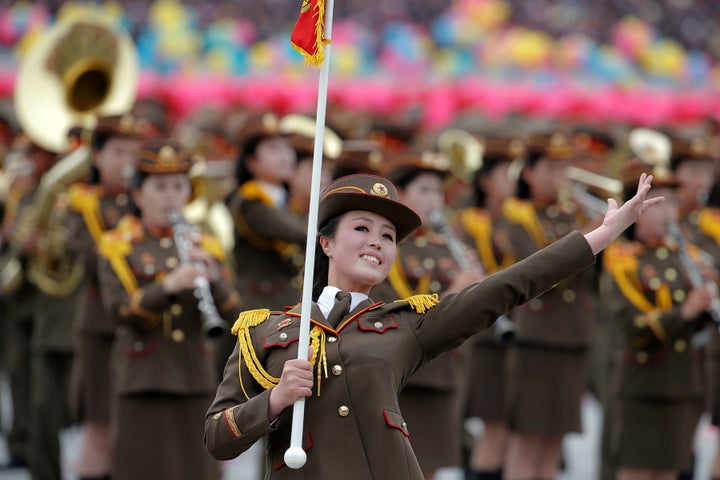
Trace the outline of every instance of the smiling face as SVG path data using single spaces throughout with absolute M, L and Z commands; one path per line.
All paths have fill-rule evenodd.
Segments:
M 383 281 L 387 276 L 395 260 L 397 253 L 395 226 L 384 216 L 371 212 L 359 210 L 354 210 L 344 214 L 340 220 L 337 230 L 333 238 L 320 236 L 320 245 L 329 259 L 328 284 L 339 288 L 344 291 L 368 293 L 373 286 Z

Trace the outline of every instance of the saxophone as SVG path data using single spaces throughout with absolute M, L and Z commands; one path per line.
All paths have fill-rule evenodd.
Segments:
M 457 237 L 441 212 L 436 210 L 430 213 L 429 218 L 432 223 L 443 236 L 446 240 L 447 246 L 456 262 L 463 270 L 475 270 L 485 275 L 485 272 L 479 259 L 476 255 L 472 255 L 472 262 L 467 262 L 468 254 L 475 253 L 464 244 Z M 493 324 L 493 338 L 498 344 L 506 345 L 515 340 L 517 328 L 516 324 L 505 315 L 500 315 Z
M 208 280 L 204 277 L 199 276 L 195 278 L 195 286 L 194 295 L 198 301 L 198 307 L 201 313 L 202 322 L 202 331 L 205 336 L 212 340 L 221 338 L 229 329 L 227 322 L 221 317 L 215 305 Z M 196 228 L 188 222 L 180 211 L 174 210 L 168 211 L 168 218 L 172 226 L 173 236 L 178 252 L 179 258 L 182 264 L 191 264 L 194 262 L 189 258 L 188 251 L 193 247 L 193 243 L 188 236 L 197 232 Z

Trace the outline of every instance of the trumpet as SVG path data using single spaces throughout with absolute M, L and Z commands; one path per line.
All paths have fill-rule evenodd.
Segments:
M 475 270 L 483 274 L 486 273 L 483 268 L 479 258 L 462 242 L 457 237 L 441 212 L 437 210 L 430 212 L 429 218 L 431 222 L 444 237 L 451 254 L 460 267 L 465 271 L 471 270 Z M 505 315 L 500 315 L 493 324 L 493 338 L 499 345 L 506 345 L 515 340 L 517 329 L 517 325 Z
M 229 330 L 228 324 L 220 315 L 216 307 L 213 299 L 209 282 L 205 277 L 199 276 L 195 278 L 195 289 L 193 293 L 198 301 L 198 307 L 201 313 L 202 322 L 202 331 L 205 336 L 212 340 L 218 339 Z M 180 211 L 174 210 L 170 210 L 167 215 L 172 227 L 173 236 L 178 252 L 179 258 L 182 264 L 193 264 L 188 253 L 193 244 L 188 238 L 190 234 L 196 233 L 195 227 L 186 220 Z
M 607 202 L 604 200 L 588 192 L 588 187 L 594 187 L 602 191 L 615 195 L 621 194 L 623 186 L 621 181 L 572 166 L 568 166 L 565 171 L 565 176 L 571 182 L 569 186 L 569 197 L 582 208 L 588 217 L 595 219 L 603 217 L 607 211 Z
M 711 292 L 713 296 L 713 301 L 708 312 L 716 326 L 720 329 L 720 298 L 718 295 L 717 285 L 712 282 L 709 283 L 705 281 L 704 277 L 699 265 L 692 257 L 688 249 L 687 243 L 683 234 L 679 226 L 675 221 L 667 225 L 668 232 L 675 241 L 678 247 L 678 255 L 693 287 L 699 287 L 707 285 L 711 288 Z

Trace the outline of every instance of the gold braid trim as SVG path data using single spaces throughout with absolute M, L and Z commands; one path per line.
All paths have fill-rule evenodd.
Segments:
M 511 197 L 505 200 L 502 207 L 503 213 L 510 222 L 521 225 L 540 248 L 547 246 L 547 240 L 542 226 L 539 221 L 534 207 L 530 202 Z
M 720 209 L 714 208 L 705 208 L 700 212 L 699 221 L 699 227 L 702 232 L 714 239 L 717 244 L 720 245 Z
M 200 238 L 200 245 L 201 249 L 210 254 L 216 259 L 221 261 L 225 260 L 225 254 L 221 244 L 214 236 L 207 234 L 202 234 Z
M 252 376 L 263 388 L 268 389 L 278 384 L 280 379 L 269 374 L 263 367 L 254 349 L 250 332 L 250 328 L 257 326 L 269 318 L 270 314 L 270 310 L 266 309 L 258 309 L 241 313 L 230 331 L 238 337 L 241 358 L 238 359 L 238 363 L 239 377 L 241 388 L 246 398 L 249 398 L 242 381 L 241 366 L 243 359 L 249 372 Z
M 662 313 L 669 311 L 672 307 L 672 298 L 669 286 L 664 282 L 656 292 L 656 305 L 654 305 L 644 296 L 639 278 L 637 274 L 638 262 L 635 255 L 639 250 L 631 246 L 614 243 L 607 248 L 603 257 L 605 268 L 610 272 L 623 295 L 637 308 L 644 313 L 643 318 L 646 324 L 658 339 L 665 342 L 668 337 L 659 319 Z
M 414 291 L 410 286 L 403 268 L 398 253 L 398 255 L 388 275 L 388 281 L 399 297 L 410 297 L 419 294 L 429 294 L 430 276 L 427 274 L 420 276 L 417 287 Z
M 238 209 L 235 215 L 235 226 L 240 233 L 249 243 L 258 248 L 268 250 L 274 250 L 287 258 L 291 258 L 297 251 L 299 247 L 295 246 L 291 243 L 281 240 L 267 239 L 255 233 L 245 219 L 243 218 Z M 265 193 L 257 182 L 253 180 L 249 180 L 239 187 L 237 191 L 239 196 L 250 201 L 258 201 L 271 208 L 276 209 L 270 196 Z
M 400 301 L 407 302 L 409 306 L 419 314 L 423 314 L 430 309 L 437 305 L 439 301 L 437 294 L 414 295 L 406 298 Z
M 249 200 L 255 200 L 259 201 L 269 207 L 274 207 L 271 197 L 264 192 L 261 187 L 257 182 L 253 180 L 249 180 L 239 187 L 239 192 L 241 196 Z
M 492 243 L 492 222 L 489 215 L 476 208 L 468 208 L 461 213 L 461 223 L 466 232 L 475 240 L 476 249 L 485 270 L 489 275 L 506 268 L 516 262 L 515 256 L 509 253 L 505 253 L 500 264 L 497 263 Z
M 98 243 L 105 229 L 104 223 L 100 211 L 100 204 L 96 189 L 92 190 L 88 186 L 80 184 L 75 184 L 70 187 L 69 194 L 69 201 L 71 208 L 81 214 L 88 229 L 95 242 Z
M 128 294 L 132 295 L 137 289 L 137 282 L 126 258 L 132 251 L 132 246 L 131 242 L 125 239 L 122 233 L 115 231 L 111 231 L 102 234 L 100 240 L 98 248 L 99 254 L 108 260 L 125 289 Z

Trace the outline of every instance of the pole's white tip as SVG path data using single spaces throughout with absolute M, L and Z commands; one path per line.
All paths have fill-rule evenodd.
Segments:
M 301 447 L 297 446 L 292 446 L 287 449 L 284 455 L 284 458 L 286 465 L 293 469 L 298 469 L 303 467 L 306 462 L 306 453 Z

